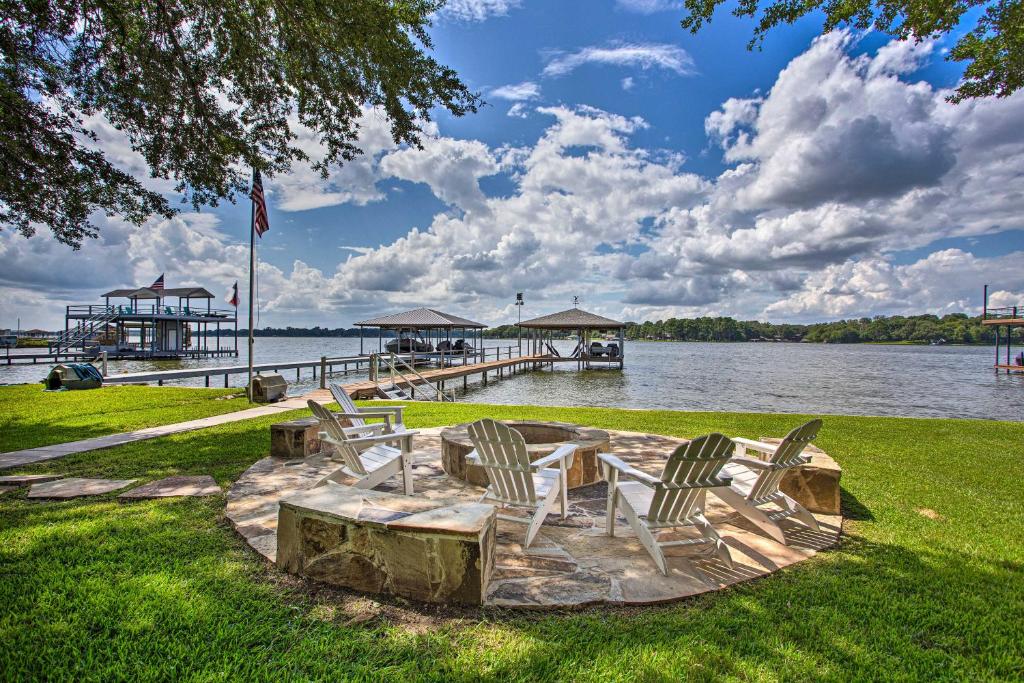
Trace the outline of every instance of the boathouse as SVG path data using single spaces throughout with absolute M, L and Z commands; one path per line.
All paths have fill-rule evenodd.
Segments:
M 556 334 L 563 336 L 567 334 L 576 337 L 577 343 L 568 359 L 576 359 L 578 369 L 589 369 L 593 367 L 614 367 L 620 369 L 624 367 L 625 324 L 578 308 L 570 309 L 521 322 L 517 325 L 526 332 L 530 355 L 563 358 L 552 343 Z
M 995 359 L 994 366 L 997 372 L 1001 370 L 1008 372 L 1024 372 L 1024 355 L 1014 356 L 1012 352 L 1012 342 L 1014 330 L 1024 327 L 1024 305 L 1004 307 L 990 307 L 988 303 L 988 285 L 984 289 L 984 296 L 982 324 L 987 327 L 993 327 L 995 331 Z M 1005 355 L 1000 363 L 1003 350 Z
M 486 328 L 484 324 L 434 309 L 420 308 L 379 317 L 354 323 L 360 330 L 360 356 L 365 354 L 363 332 L 365 328 L 377 328 L 377 352 L 392 351 L 399 353 L 429 353 L 454 354 L 471 353 L 482 345 L 481 332 Z M 384 344 L 383 337 L 385 331 L 395 334 L 395 339 Z
M 212 307 L 213 294 L 203 287 L 193 286 L 176 288 L 159 288 L 143 287 L 111 290 L 102 295 L 103 303 L 66 306 L 65 328 L 51 344 L 51 351 L 62 353 L 78 349 L 82 351 L 106 351 L 109 358 L 173 358 L 219 356 L 238 356 L 236 309 L 216 309 Z

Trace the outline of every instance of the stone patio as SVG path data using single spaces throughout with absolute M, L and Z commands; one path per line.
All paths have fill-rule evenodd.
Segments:
M 710 494 L 707 515 L 729 546 L 735 563 L 731 570 L 692 547 L 668 548 L 670 575 L 663 577 L 620 515 L 614 539 L 605 534 L 606 485 L 602 482 L 570 490 L 569 516 L 564 520 L 550 515 L 530 549 L 521 548 L 525 526 L 497 520 L 493 563 L 483 601 L 487 605 L 522 608 L 553 608 L 595 604 L 648 604 L 674 601 L 768 574 L 810 557 L 837 542 L 842 520 L 837 514 L 815 513 L 823 530 L 815 532 L 794 521 L 783 522 L 789 545 L 776 543 Z M 271 562 L 277 561 L 277 528 L 280 500 L 306 492 L 340 465 L 323 458 L 311 458 L 301 464 L 285 466 L 286 459 L 266 457 L 249 468 L 229 491 L 226 515 L 249 544 Z M 433 501 L 435 506 L 477 502 L 483 489 L 445 474 L 441 464 L 440 428 L 425 430 L 416 438 L 413 465 L 417 501 Z M 666 457 L 682 440 L 664 436 L 612 431 L 610 437 L 612 451 L 638 468 L 658 476 Z M 800 501 L 819 500 L 818 507 L 838 511 L 839 467 L 824 453 L 814 448 L 808 476 L 794 472 L 789 488 L 806 489 Z M 396 477 L 372 493 L 401 493 L 400 479 Z M 674 531 L 680 538 L 692 536 L 693 530 Z

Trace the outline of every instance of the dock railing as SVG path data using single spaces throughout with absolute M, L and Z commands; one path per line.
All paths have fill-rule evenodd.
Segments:
M 983 320 L 1016 319 L 1020 318 L 1019 311 L 1024 312 L 1024 307 L 1020 306 L 1012 306 L 1010 307 L 1002 307 L 992 308 L 986 307 L 984 311 Z
M 454 392 L 450 395 L 446 394 L 439 385 L 434 385 L 411 365 L 393 352 L 383 354 L 377 354 L 376 358 L 383 362 L 390 375 L 390 384 L 397 387 L 396 378 L 398 378 L 413 390 L 426 387 L 431 391 L 431 400 L 442 401 L 455 401 Z M 371 362 L 372 381 L 379 387 L 380 379 L 378 363 Z M 406 373 L 407 372 L 417 379 L 419 383 L 410 380 Z

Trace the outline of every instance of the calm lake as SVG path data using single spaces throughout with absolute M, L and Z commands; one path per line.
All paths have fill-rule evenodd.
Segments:
M 597 406 L 694 410 L 978 418 L 1024 421 L 1024 375 L 996 374 L 991 367 L 994 351 L 988 347 L 714 343 L 626 342 L 626 370 L 577 372 L 570 364 L 552 371 L 527 372 L 483 386 L 472 382 L 459 400 L 484 403 Z M 323 355 L 340 356 L 358 354 L 360 340 L 344 338 L 257 338 L 256 347 L 257 363 L 316 359 Z M 244 340 L 240 340 L 243 357 L 202 360 L 110 363 L 109 373 L 192 367 L 244 364 Z M 0 383 L 11 384 L 39 381 L 49 366 L 0 365 Z M 312 388 L 315 382 L 306 370 L 297 384 L 293 370 L 283 373 L 296 389 Z M 516 340 L 490 340 L 487 347 L 513 345 Z M 572 342 L 555 343 L 562 353 L 570 353 Z M 353 381 L 365 375 L 351 374 L 334 381 Z M 232 378 L 233 386 L 244 385 L 244 375 Z M 174 383 L 202 385 L 202 379 Z M 212 378 L 213 386 L 221 385 L 222 378 Z

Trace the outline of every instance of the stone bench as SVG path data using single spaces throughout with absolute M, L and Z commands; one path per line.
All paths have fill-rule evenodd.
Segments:
M 318 436 L 319 428 L 319 423 L 317 419 L 311 417 L 273 424 L 271 428 L 271 439 L 270 454 L 275 457 L 294 459 L 304 458 L 321 452 L 322 446 Z
M 493 506 L 447 499 L 436 500 L 354 488 L 332 483 L 283 498 L 279 503 L 276 560 L 281 569 L 326 583 L 366 592 L 389 594 L 426 602 L 478 605 L 483 602 L 495 555 L 496 514 Z
M 828 455 L 811 444 L 804 449 L 804 454 L 811 457 L 811 462 L 800 467 L 793 468 L 785 473 L 780 483 L 780 490 L 791 497 L 813 513 L 832 515 L 840 515 L 840 489 L 841 467 Z M 779 443 L 781 439 L 761 439 L 768 443 Z

